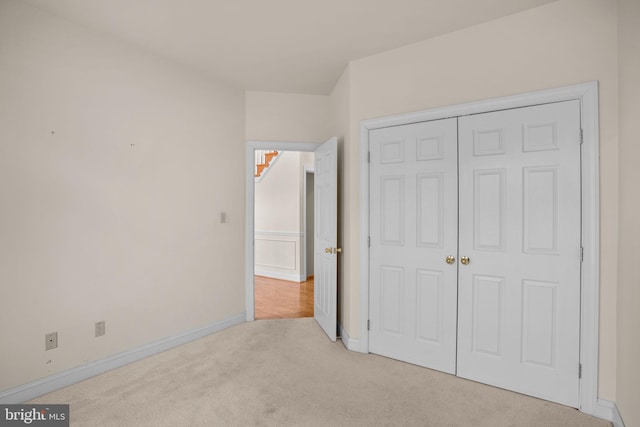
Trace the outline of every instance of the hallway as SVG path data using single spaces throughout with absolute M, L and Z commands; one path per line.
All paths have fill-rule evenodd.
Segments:
M 300 283 L 269 278 L 261 276 L 255 276 L 255 319 L 259 320 L 264 319 L 273 319 L 294 318 L 313 317 L 314 303 L 314 281 L 312 276 L 307 281 Z

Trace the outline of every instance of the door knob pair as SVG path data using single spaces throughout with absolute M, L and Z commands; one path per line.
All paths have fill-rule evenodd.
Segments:
M 464 265 L 468 265 L 470 262 L 470 258 L 466 256 L 464 256 L 460 258 L 460 262 Z M 455 262 L 455 257 L 451 255 L 450 255 L 446 257 L 446 263 L 449 264 L 454 264 Z
M 325 253 L 332 253 L 334 254 L 343 252 L 341 248 L 334 248 L 330 247 L 332 248 L 325 248 Z

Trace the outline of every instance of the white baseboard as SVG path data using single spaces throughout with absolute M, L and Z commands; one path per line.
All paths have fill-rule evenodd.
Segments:
M 608 421 L 612 421 L 612 416 L 614 403 L 610 401 L 603 399 L 598 399 L 593 409 L 593 412 L 585 411 L 587 413 L 594 416 Z
M 612 422 L 614 427 L 625 427 L 623 420 L 619 411 L 616 404 L 614 403 L 613 402 L 612 415 Z
M 247 314 L 242 313 L 212 324 L 149 344 L 107 357 L 43 378 L 25 384 L 0 392 L 0 404 L 16 404 L 24 402 L 98 375 L 133 362 L 162 352 L 244 322 Z
M 611 421 L 614 427 L 624 427 L 623 421 L 616 404 L 614 402 L 604 399 L 598 399 L 596 404 L 594 413 L 590 414 L 604 420 Z
M 294 274 L 276 272 L 258 269 L 256 268 L 254 272 L 255 275 L 278 279 L 283 280 L 297 282 L 301 283 L 307 280 L 301 275 L 293 273 Z
M 360 341 L 349 337 L 348 333 L 345 330 L 339 322 L 338 327 L 340 336 L 344 346 L 349 350 L 352 351 L 360 352 Z

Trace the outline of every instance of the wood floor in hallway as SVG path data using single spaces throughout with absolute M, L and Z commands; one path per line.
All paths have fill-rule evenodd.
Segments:
M 292 318 L 313 317 L 314 297 L 314 283 L 312 276 L 307 281 L 300 283 L 275 279 L 259 276 L 255 276 L 255 319 L 275 319 Z

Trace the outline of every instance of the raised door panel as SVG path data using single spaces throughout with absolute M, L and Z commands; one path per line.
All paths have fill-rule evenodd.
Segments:
M 555 369 L 556 363 L 558 321 L 557 304 L 558 283 L 523 280 L 522 303 L 522 362 Z
M 417 196 L 416 217 L 415 215 L 417 232 L 416 235 L 417 242 L 416 243 L 418 247 L 444 248 L 444 229 L 445 225 L 444 198 L 444 173 L 432 173 L 430 174 L 421 174 L 417 175 L 417 183 L 416 188 Z
M 472 321 L 472 352 L 497 357 L 502 357 L 503 353 L 502 349 L 504 336 L 503 332 L 504 326 L 504 289 L 505 281 L 504 277 L 499 277 L 476 275 L 471 279 L 473 280 Z
M 380 233 L 381 237 L 381 243 L 385 245 L 393 245 L 404 246 L 405 240 L 405 221 L 406 215 L 405 192 L 405 176 L 387 176 L 381 177 L 380 189 L 381 217 L 380 223 L 381 227 Z
M 443 273 L 440 271 L 417 269 L 417 282 L 415 299 L 416 309 L 416 338 L 419 340 L 424 340 L 438 344 L 442 342 L 443 311 Z
M 474 248 L 478 250 L 504 251 L 505 247 L 505 209 L 506 195 L 505 191 L 506 169 L 481 169 L 474 171 L 473 180 L 473 226 Z
M 399 267 L 382 266 L 380 270 L 380 284 L 381 288 L 380 311 L 380 328 L 386 332 L 401 335 L 403 331 L 403 321 L 404 309 L 403 305 L 405 285 L 404 274 L 404 269 Z
M 524 168 L 523 193 L 523 239 L 524 253 L 554 254 L 558 254 L 558 168 L 554 166 L 532 167 Z

